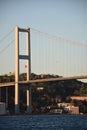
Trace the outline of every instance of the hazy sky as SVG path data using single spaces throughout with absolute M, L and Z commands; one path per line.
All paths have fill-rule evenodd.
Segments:
M 38 29 L 38 30 L 52 34 L 57 34 L 55 35 L 61 36 L 74 41 L 79 41 L 85 43 L 87 43 L 87 0 L 0 0 L 0 37 L 1 37 L 9 31 L 16 25 L 20 26 L 21 27 L 30 27 Z
M 51 34 L 68 39 L 73 41 L 77 41 L 82 43 L 87 44 L 87 0 L 0 0 L 0 39 L 5 35 L 17 25 L 20 27 L 29 27 L 37 29 L 43 32 L 45 32 Z

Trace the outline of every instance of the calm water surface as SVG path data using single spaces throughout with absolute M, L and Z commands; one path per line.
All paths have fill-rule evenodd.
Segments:
M 0 130 L 87 130 L 87 115 L 83 116 L 79 115 L 31 115 L 29 116 L 0 116 Z

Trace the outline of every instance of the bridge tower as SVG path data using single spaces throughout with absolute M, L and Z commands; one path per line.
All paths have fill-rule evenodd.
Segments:
M 30 79 L 31 69 L 31 65 L 30 50 L 30 28 L 26 29 L 19 28 L 17 25 L 15 28 L 15 113 L 18 114 L 19 112 L 19 76 L 20 62 L 19 64 L 20 59 L 23 60 L 27 60 L 27 81 L 31 80 Z M 19 52 L 19 32 L 25 32 L 26 34 L 26 55 L 20 55 Z M 27 90 L 27 112 L 30 113 L 31 113 L 32 109 L 31 100 L 31 91 L 30 84 Z

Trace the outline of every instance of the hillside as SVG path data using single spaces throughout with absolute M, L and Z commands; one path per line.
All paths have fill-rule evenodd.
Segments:
M 85 83 L 75 80 L 70 80 L 66 81 L 58 81 L 42 83 L 34 83 L 31 85 L 32 89 L 32 99 L 33 111 L 35 112 L 39 112 L 41 108 L 41 107 L 45 107 L 49 105 L 58 103 L 59 102 L 71 102 L 71 100 L 67 97 L 75 95 L 86 95 L 87 93 L 87 83 Z M 5 102 L 6 94 L 6 90 L 8 93 L 8 103 L 7 107 L 10 111 L 14 111 L 14 87 L 10 87 L 8 88 L 5 87 L 1 88 L 1 101 Z M 26 109 L 26 91 L 25 89 L 21 89 L 20 92 L 20 105 L 21 111 L 25 111 Z M 3 75 L 5 76 L 0 76 L 0 82 L 13 82 L 14 80 L 14 75 Z M 32 74 L 31 77 L 32 79 L 47 78 L 58 77 L 60 76 L 54 75 L 40 75 Z M 26 80 L 26 74 L 24 73 L 20 75 L 20 80 Z M 80 105 L 81 106 L 81 105 L 85 107 L 87 105 L 86 101 L 85 103 L 86 105 L 83 104 L 83 102 L 76 102 L 75 101 L 76 105 Z M 87 113 L 86 109 L 85 112 L 86 113 Z M 82 110 L 83 112 L 83 109 L 81 108 Z M 43 89 L 40 89 L 41 88 Z

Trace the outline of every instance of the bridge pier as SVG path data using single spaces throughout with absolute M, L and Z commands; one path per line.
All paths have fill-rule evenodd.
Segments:
M 19 87 L 17 82 L 15 85 L 15 114 L 19 114 Z
M 1 87 L 0 89 L 0 103 L 1 101 Z
M 8 87 L 6 87 L 6 109 L 8 109 Z
M 27 113 L 30 114 L 32 113 L 32 98 L 31 91 L 31 87 L 29 87 L 29 89 L 27 91 Z

